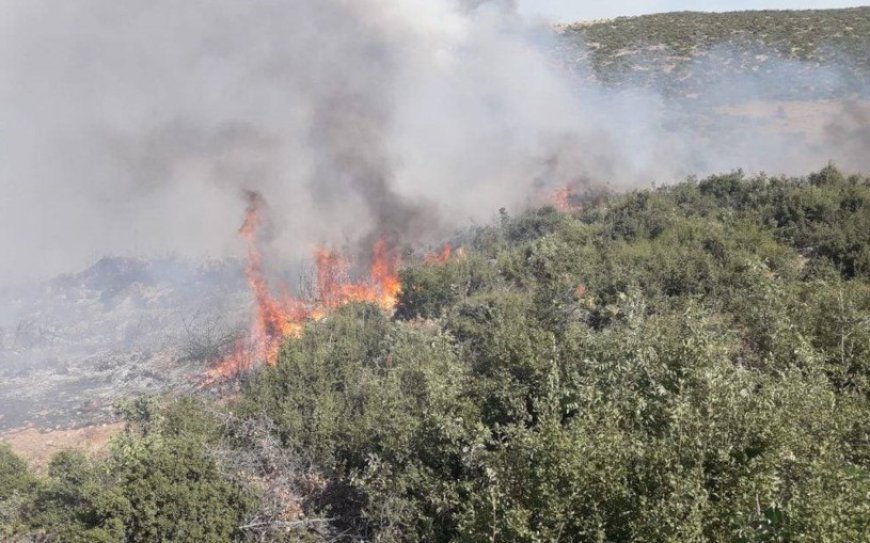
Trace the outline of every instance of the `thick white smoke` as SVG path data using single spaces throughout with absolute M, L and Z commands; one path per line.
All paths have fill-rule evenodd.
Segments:
M 696 126 L 678 121 L 669 101 L 649 91 L 617 93 L 573 77 L 549 56 L 553 31 L 520 18 L 511 2 L 440 0 L 135 0 L 0 0 L 0 247 L 0 281 L 12 281 L 77 269 L 104 254 L 221 256 L 241 251 L 235 235 L 243 205 L 239 196 L 243 188 L 259 190 L 270 203 L 275 224 L 272 252 L 290 258 L 308 253 L 314 242 L 357 244 L 380 234 L 402 239 L 423 239 L 470 220 L 486 220 L 497 208 L 521 206 L 540 183 L 560 184 L 580 177 L 624 187 L 739 167 L 775 172 L 815 167 L 834 156 L 822 143 L 808 149 L 778 136 L 750 136 L 741 125 Z

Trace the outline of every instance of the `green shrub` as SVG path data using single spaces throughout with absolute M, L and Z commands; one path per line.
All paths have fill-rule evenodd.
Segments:
M 863 260 L 870 247 L 870 183 L 828 167 L 805 179 L 746 177 L 741 172 L 598 200 L 567 215 L 548 208 L 511 216 L 503 212 L 497 223 L 461 234 L 467 254 L 444 263 L 412 265 L 402 272 L 403 291 L 394 317 L 369 304 L 351 304 L 333 312 L 283 344 L 275 367 L 261 368 L 243 379 L 240 397 L 225 405 L 206 398 L 139 398 L 118 406 L 129 424 L 105 461 L 68 453 L 56 456 L 44 481 L 28 473 L 19 459 L 0 448 L 4 534 L 43 530 L 63 541 L 433 541 L 712 542 L 863 541 L 870 530 L 870 277 Z
M 14 454 L 8 445 L 0 442 L 0 539 L 12 536 L 26 529 L 31 502 L 35 494 L 38 481 L 29 471 L 27 464 L 23 459 Z

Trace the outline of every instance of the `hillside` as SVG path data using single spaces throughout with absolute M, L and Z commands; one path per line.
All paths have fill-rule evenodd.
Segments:
M 20 118 L 3 179 L 41 180 L 41 168 L 15 170 L 15 161 L 60 170 L 62 183 L 43 186 L 35 207 L 13 196 L 7 209 L 50 220 L 31 231 L 52 232 L 97 256 L 100 240 L 159 248 L 214 243 L 215 258 L 105 256 L 83 270 L 0 290 L 0 543 L 282 542 L 339 543 L 862 542 L 870 535 L 870 89 L 870 9 L 661 14 L 547 28 L 518 25 L 515 12 L 474 11 L 479 2 L 445 2 L 408 14 L 407 2 L 216 2 L 206 10 L 165 1 L 135 10 L 114 2 L 22 9 L 25 32 L 9 33 L 11 65 L 27 77 L 7 80 L 13 120 Z M 83 204 L 94 229 L 81 229 L 57 210 Z M 64 246 L 30 242 L 35 262 L 51 247 L 63 261 Z
M 572 69 L 585 73 L 588 64 L 592 71 L 589 76 L 617 87 L 639 86 L 657 88 L 674 94 L 691 94 L 703 89 L 711 89 L 717 83 L 733 82 L 738 76 L 762 81 L 765 76 L 780 80 L 776 95 L 768 98 L 807 97 L 807 93 L 828 98 L 850 93 L 866 94 L 870 75 L 870 6 L 842 10 L 758 11 L 718 13 L 681 12 L 622 18 L 586 24 L 569 25 L 561 29 L 558 56 Z M 818 76 L 820 66 L 825 76 L 821 81 Z
M 0 534 L 54 533 L 63 541 L 861 541 L 870 527 L 870 259 L 870 178 L 844 175 L 831 166 L 802 179 L 747 177 L 737 173 L 622 195 L 568 194 L 564 213 L 548 206 L 514 216 L 502 212 L 493 224 L 458 233 L 453 243 L 465 249 L 447 258 L 409 265 L 402 273 L 402 294 L 392 317 L 370 304 L 349 304 L 283 344 L 276 366 L 263 368 L 237 380 L 238 393 L 230 403 L 201 398 L 131 400 L 119 406 L 128 423 L 105 459 L 92 460 L 74 452 L 56 456 L 45 475 L 34 474 L 9 452 L 0 448 Z

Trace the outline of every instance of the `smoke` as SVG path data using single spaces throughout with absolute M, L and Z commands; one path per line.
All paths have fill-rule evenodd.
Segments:
M 850 167 L 865 167 L 861 145 L 846 144 L 855 130 L 866 134 L 866 121 L 853 121 L 854 129 L 825 129 L 845 112 L 819 112 L 813 138 L 800 131 L 772 130 L 756 111 L 722 110 L 713 98 L 687 106 L 651 89 L 615 90 L 563 69 L 550 54 L 558 37 L 549 28 L 522 19 L 511 1 L 447 0 L 157 0 L 0 0 L 0 245 L 0 283 L 78 269 L 105 254 L 218 256 L 240 254 L 245 250 L 236 233 L 244 205 L 242 191 L 255 189 L 269 202 L 274 229 L 266 252 L 288 261 L 309 253 L 315 243 L 367 248 L 375 237 L 386 236 L 395 244 L 432 240 L 459 224 L 488 219 L 496 208 L 520 208 L 539 187 L 581 180 L 624 188 L 741 167 L 800 174 L 833 158 Z M 775 72 L 715 86 L 725 94 L 751 99 L 805 65 L 782 63 Z M 818 71 L 836 87 L 836 72 Z
M 832 120 L 825 126 L 825 142 L 832 144 L 851 157 L 860 157 L 861 162 L 857 163 L 857 168 L 864 172 L 870 170 L 870 131 L 870 101 L 851 100 L 838 105 L 838 111 L 832 116 Z

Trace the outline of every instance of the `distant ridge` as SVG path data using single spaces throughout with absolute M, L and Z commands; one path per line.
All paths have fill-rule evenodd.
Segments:
M 556 55 L 571 68 L 604 83 L 615 86 L 650 87 L 680 94 L 691 94 L 711 82 L 711 78 L 726 78 L 743 73 L 764 73 L 781 67 L 783 61 L 792 62 L 796 72 L 806 67 L 806 82 L 797 72 L 798 88 L 791 91 L 784 87 L 785 99 L 789 92 L 805 97 L 811 91 L 816 99 L 867 93 L 870 79 L 870 6 L 853 8 L 822 10 L 773 10 L 718 12 L 685 11 L 592 21 L 583 21 L 555 27 L 560 38 Z M 818 85 L 816 72 L 819 66 L 836 75 L 836 85 Z

